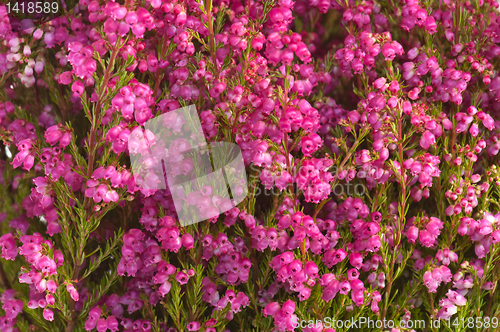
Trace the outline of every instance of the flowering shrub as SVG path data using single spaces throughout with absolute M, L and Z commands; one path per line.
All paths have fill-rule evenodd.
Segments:
M 500 219 L 498 154 L 500 150 L 500 14 L 496 0 L 323 1 L 315 0 L 180 1 L 176 0 L 60 0 L 62 14 L 26 27 L 6 4 L 0 4 L 0 130 L 1 137 L 0 294 L 0 331 L 306 331 L 347 331 L 349 327 L 327 325 L 327 318 L 391 320 L 396 326 L 364 326 L 361 331 L 496 331 L 500 314 L 500 295 L 496 288 L 500 275 Z M 208 219 L 182 228 L 169 189 L 156 190 L 144 188 L 131 171 L 130 154 L 155 146 L 157 139 L 144 126 L 149 119 L 191 105 L 196 106 L 206 140 L 236 143 L 242 151 L 248 177 L 246 200 L 232 208 L 208 186 L 185 202 L 204 212 Z M 192 172 L 193 160 L 184 158 L 172 172 L 181 177 Z M 171 130 L 182 130 L 182 119 L 167 116 Z M 411 327 L 416 320 L 439 321 L 441 326 Z M 186 149 L 178 141 L 175 149 Z

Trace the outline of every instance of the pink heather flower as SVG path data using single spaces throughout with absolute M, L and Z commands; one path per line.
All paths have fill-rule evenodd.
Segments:
M 432 145 L 434 145 L 436 142 L 435 136 L 430 131 L 426 130 L 422 135 L 421 139 L 420 140 L 420 146 L 426 150 Z
M 375 89 L 380 89 L 385 85 L 386 81 L 386 79 L 382 77 L 377 79 L 376 79 L 373 84 Z
M 72 81 L 72 73 L 71 71 L 67 71 L 62 73 L 59 75 L 59 83 L 62 84 L 67 85 L 71 83 Z
M 115 331 L 119 331 L 119 324 L 117 320 L 114 316 L 108 316 L 106 320 L 106 325 L 109 330 L 113 332 Z
M 210 96 L 214 98 L 217 98 L 226 88 L 226 84 L 223 82 L 217 82 L 210 91 Z
M 482 120 L 483 125 L 489 130 L 491 131 L 492 130 L 495 128 L 494 120 L 493 119 L 490 115 L 483 112 L 478 112 L 477 115 L 480 120 Z
M 500 241 L 500 230 L 496 230 L 490 234 L 490 238 L 491 238 L 493 244 L 499 243 Z
M 404 101 L 402 105 L 403 112 L 408 115 L 410 114 L 412 110 L 412 106 L 410 102 L 408 101 Z
M 362 305 L 364 302 L 364 295 L 363 291 L 352 291 L 351 293 L 351 297 L 354 303 L 358 306 Z
M 14 236 L 10 233 L 9 233 L 2 235 L 0 238 L 0 248 L 2 249 L 2 253 L 0 257 L 1 257 L 7 260 L 14 260 L 18 253 L 18 248 L 15 241 Z
M 190 322 L 189 324 L 188 322 L 187 329 L 189 331 L 198 331 L 201 327 L 200 323 L 198 322 Z
M 456 313 L 457 313 L 457 308 L 455 305 L 451 304 L 452 305 L 448 305 L 439 310 L 437 317 L 440 319 L 448 320 L 449 319 Z
M 496 285 L 492 282 L 485 282 L 482 288 L 482 289 L 487 290 L 492 290 L 495 286 Z
M 298 297 L 300 301 L 304 301 L 308 299 L 309 299 L 310 296 L 312 291 L 310 290 L 312 289 L 305 287 L 307 288 L 303 288 L 299 293 Z
M 178 272 L 176 276 L 176 280 L 182 285 L 182 284 L 186 284 L 188 282 L 189 278 L 184 272 L 180 271 L 181 272 Z
M 386 61 L 391 61 L 395 59 L 396 53 L 394 46 L 390 43 L 386 43 L 382 48 L 382 53 L 385 58 Z
M 56 269 L 57 267 L 55 262 L 50 258 L 46 256 L 42 256 L 38 261 L 38 269 L 45 275 L 51 275 L 56 274 Z
M 82 93 L 83 95 L 84 89 L 84 84 L 80 81 L 76 81 L 72 84 L 71 89 L 77 97 L 80 97 Z
M 307 136 L 301 139 L 302 147 L 302 152 L 303 152 L 305 156 L 311 156 L 312 153 L 316 151 L 322 146 L 323 142 L 320 136 L 315 133 L 311 133 Z
M 167 281 L 163 282 L 158 289 L 158 291 L 163 298 L 166 294 L 168 294 L 171 288 L 171 283 Z
M 0 296 L 0 302 L 4 303 L 9 300 L 13 299 L 15 295 L 15 290 L 11 289 L 6 289 Z
M 55 303 L 55 297 L 51 294 L 47 294 L 45 298 L 46 301 L 48 305 L 54 305 Z
M 356 268 L 357 269 L 361 268 L 362 264 L 363 264 L 363 260 L 362 256 L 358 253 L 351 253 L 349 256 L 350 264 Z
M 425 28 L 431 35 L 437 32 L 437 25 L 433 16 L 428 16 L 424 24 Z
M 52 321 L 54 320 L 54 314 L 52 310 L 48 308 L 45 308 L 43 311 L 43 316 L 45 320 Z
M 99 318 L 96 323 L 96 328 L 98 332 L 106 332 L 107 330 L 107 326 L 106 319 L 104 318 Z
M 309 276 L 313 277 L 318 276 L 319 269 L 318 268 L 316 264 L 312 261 L 308 261 L 305 265 L 304 268 L 304 272 Z
M 340 294 L 347 295 L 348 295 L 351 290 L 351 286 L 349 282 L 347 281 L 342 281 L 339 286 L 339 290 Z
M 76 302 L 80 301 L 79 300 L 79 294 L 78 292 L 73 285 L 74 284 L 68 284 L 67 283 L 66 288 L 72 299 Z
M 274 302 L 267 304 L 263 310 L 263 313 L 266 317 L 270 315 L 273 316 L 280 310 L 280 306 L 278 302 Z
M 358 122 L 360 118 L 360 114 L 356 111 L 352 111 L 348 113 L 348 117 L 350 121 L 354 124 L 356 124 Z
M 295 302 L 292 301 L 292 300 L 288 300 L 283 304 L 282 309 L 285 314 L 290 315 L 295 311 L 295 306 L 296 308 Z
M 102 311 L 103 310 L 99 307 L 97 306 L 95 307 L 89 311 L 89 317 L 95 320 L 99 319 L 101 315 Z
M 434 244 L 435 240 L 428 230 L 422 230 L 421 232 L 420 230 L 419 236 L 420 242 L 426 247 L 430 247 Z
M 479 133 L 479 128 L 477 124 L 475 123 L 473 123 L 469 129 L 469 131 L 472 137 L 477 137 Z
M 415 100 L 419 98 L 420 89 L 418 88 L 413 88 L 408 94 L 409 98 L 413 100 Z
M 17 300 L 12 299 L 4 301 L 2 308 L 5 312 L 6 316 L 5 317 L 9 320 L 14 320 L 17 316 L 22 310 L 23 306 L 23 301 L 21 300 Z
M 416 226 L 412 226 L 408 229 L 407 233 L 407 237 L 409 242 L 414 243 L 415 243 L 416 239 L 418 238 L 419 232 L 418 228 Z
M 89 317 L 85 322 L 84 328 L 88 331 L 92 331 L 96 326 L 97 322 L 97 320 L 91 317 Z
M 55 281 L 51 279 L 47 281 L 47 290 L 52 293 L 55 293 L 57 288 L 57 285 Z
M 380 309 L 379 310 L 378 302 L 374 300 L 372 300 L 370 308 L 371 308 L 371 309 L 374 313 L 378 313 Z
M 181 242 L 182 240 L 182 245 L 188 250 L 194 248 L 194 240 L 190 233 L 185 233 L 182 237 Z

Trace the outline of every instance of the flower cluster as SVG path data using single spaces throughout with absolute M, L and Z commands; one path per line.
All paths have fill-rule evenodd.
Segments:
M 241 331 L 245 330 L 335 332 L 321 320 L 334 314 L 339 321 L 356 317 L 403 322 L 441 320 L 441 327 L 456 318 L 466 321 L 495 316 L 500 307 L 498 260 L 500 253 L 500 170 L 497 165 L 500 148 L 500 6 L 497 1 L 431 0 L 372 1 L 282 0 L 214 1 L 172 0 L 65 0 L 50 21 L 20 20 L 7 4 L 0 4 L 0 189 L 3 193 L 0 208 L 0 331 Z M 215 154 L 215 142 L 228 142 L 241 151 L 245 169 L 218 168 L 231 153 Z M 200 158 L 211 162 L 213 183 L 200 185 L 198 166 L 204 166 Z M 202 216 L 198 223 L 185 225 L 179 207 L 187 215 Z M 197 111 L 187 115 L 174 111 L 189 108 Z M 492 318 L 484 328 L 497 329 Z M 458 332 L 469 331 L 465 328 L 445 326 Z M 241 178 L 226 187 L 236 173 Z

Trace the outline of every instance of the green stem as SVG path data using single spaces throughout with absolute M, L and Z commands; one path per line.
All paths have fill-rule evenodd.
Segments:
M 87 177 L 90 178 L 94 170 L 94 162 L 97 150 L 97 131 L 101 121 L 101 108 L 103 104 L 104 97 L 107 91 L 107 86 L 111 77 L 112 71 L 117 54 L 120 47 L 120 40 L 117 40 L 113 49 L 110 59 L 109 64 L 104 73 L 104 77 L 101 86 L 101 91 L 99 95 L 97 104 L 91 117 L 91 128 L 89 138 L 89 155 L 87 171 Z M 80 233 L 73 269 L 72 280 L 78 280 L 80 271 L 84 260 L 84 251 L 88 233 L 86 225 Z M 78 315 L 75 309 L 75 302 L 71 300 L 69 302 L 70 311 L 72 316 L 70 321 L 66 327 L 65 332 L 71 332 L 75 327 Z M 84 202 L 85 210 L 84 216 L 87 218 L 92 215 L 93 206 L 89 198 L 85 198 Z M 88 220 L 81 220 L 80 222 L 84 225 L 88 224 Z

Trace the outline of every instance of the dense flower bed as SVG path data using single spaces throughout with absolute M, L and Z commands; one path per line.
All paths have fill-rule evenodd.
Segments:
M 0 171 L 1 204 L 0 219 L 0 331 L 262 331 L 346 332 L 353 323 L 361 331 L 495 331 L 499 329 L 500 221 L 498 154 L 500 150 L 500 13 L 495 0 L 366 0 L 230 0 L 226 1 L 136 0 L 44 0 L 60 5 L 60 13 L 31 27 L 22 25 L 9 3 L 0 4 Z M 171 190 L 146 188 L 131 169 L 130 155 L 156 146 L 158 138 L 144 126 L 149 119 L 194 104 L 207 141 L 236 143 L 242 151 L 248 182 L 236 191 L 249 194 L 234 208 L 208 185 L 185 201 L 205 216 L 204 221 L 183 227 L 178 220 Z M 174 177 L 188 176 L 195 162 L 184 158 L 171 173 Z M 184 123 L 172 113 L 168 127 L 180 132 Z M 360 326 L 360 322 L 372 320 L 376 324 Z M 178 142 L 174 149 L 186 149 Z

